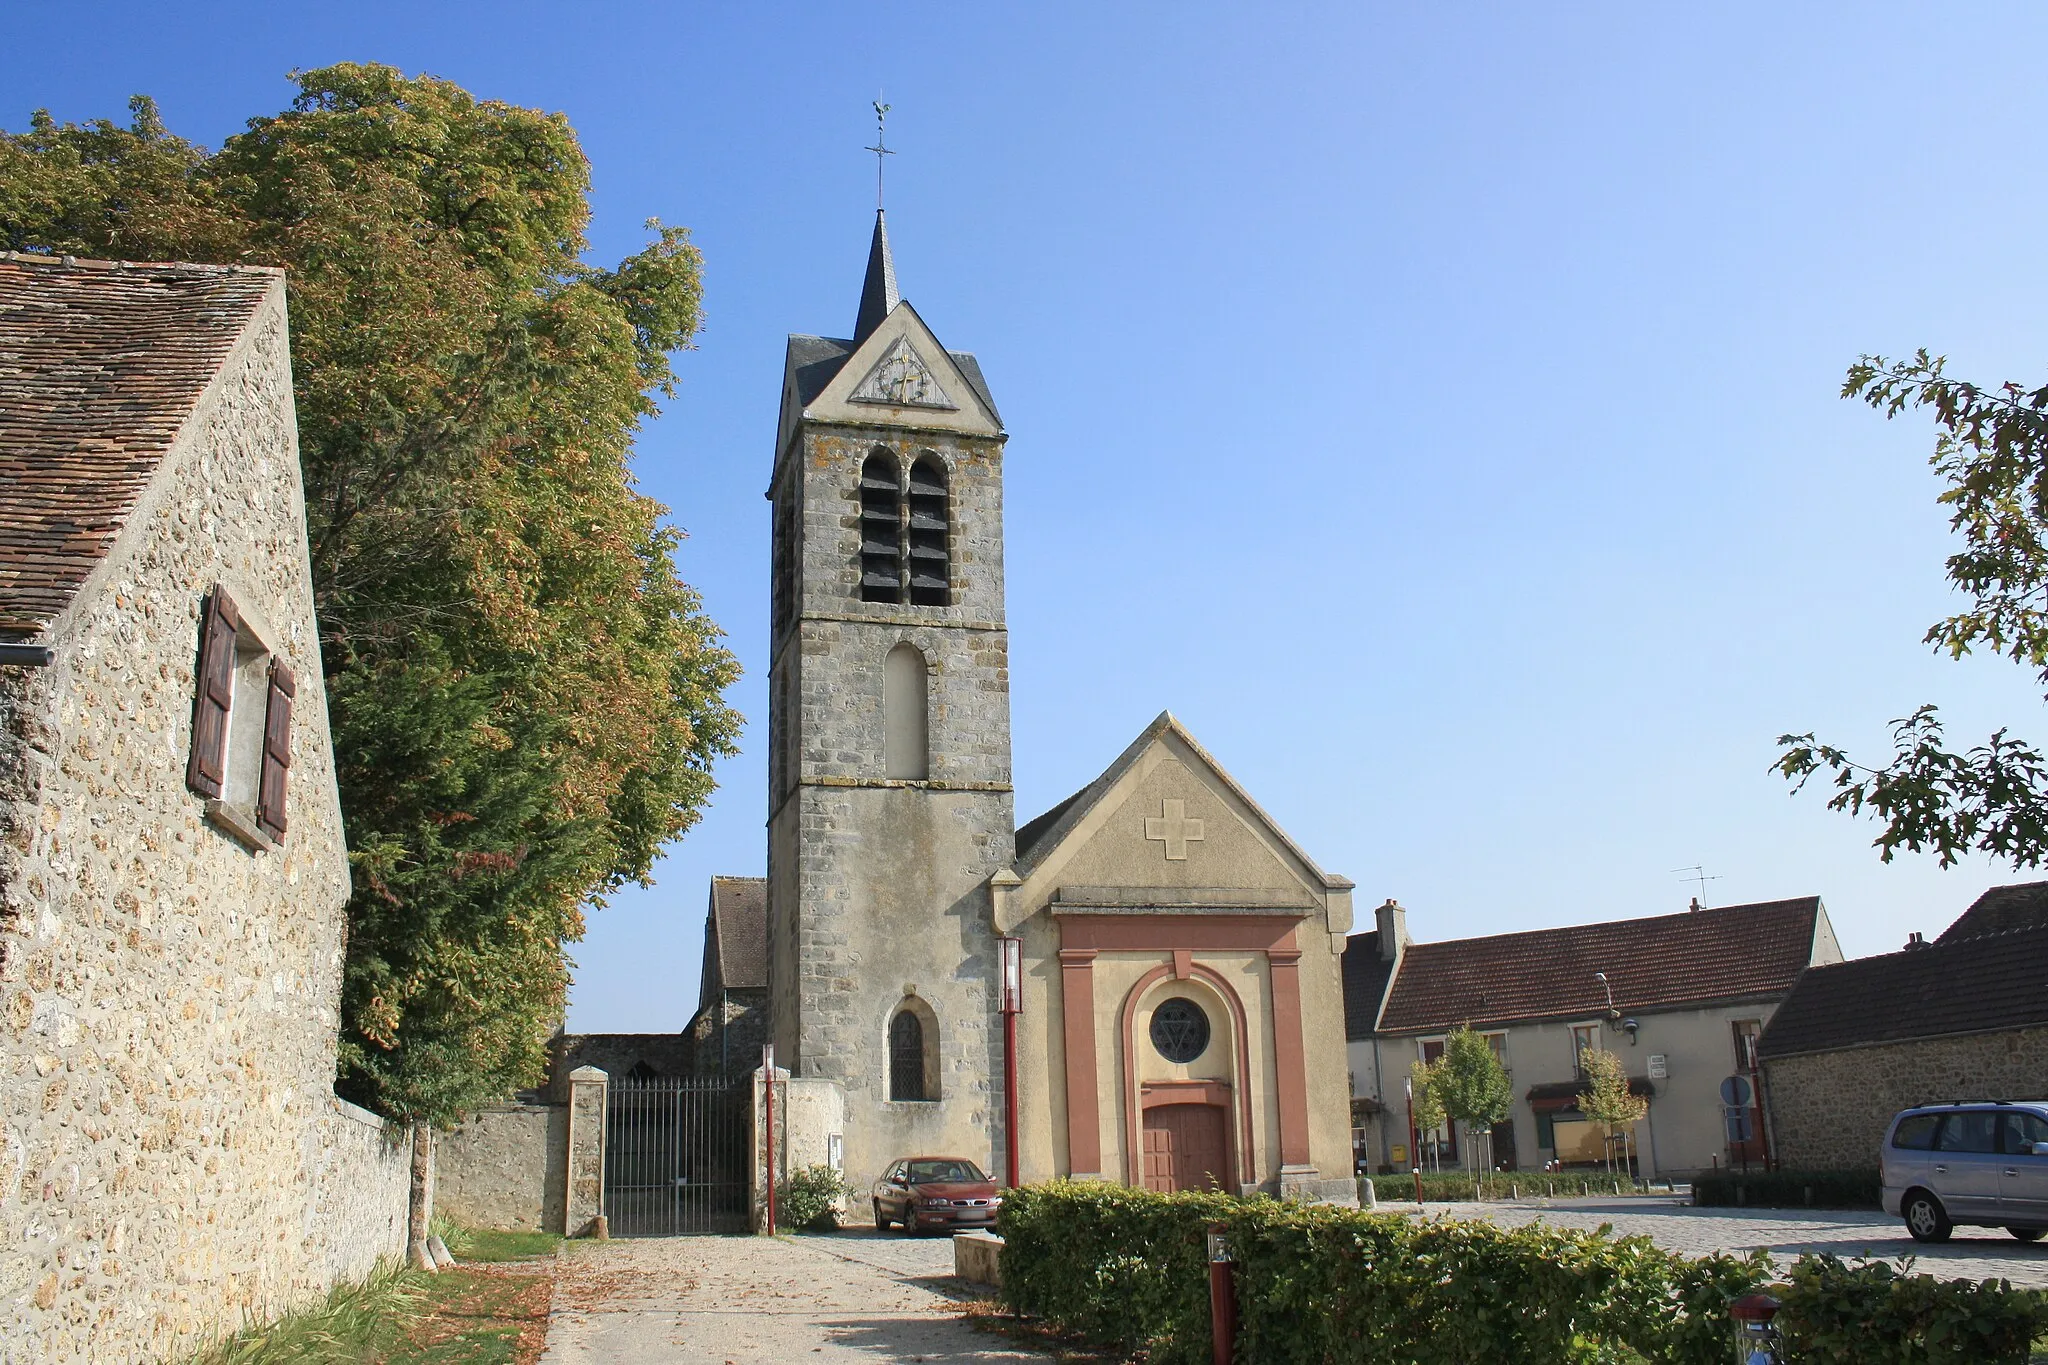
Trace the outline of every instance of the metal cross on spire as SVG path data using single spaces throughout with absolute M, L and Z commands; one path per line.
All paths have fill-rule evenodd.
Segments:
M 885 145 L 885 128 L 886 116 L 892 106 L 878 99 L 873 104 L 877 119 L 878 131 L 876 144 L 864 149 L 877 154 L 877 206 L 879 212 L 883 207 L 883 195 L 884 183 L 883 174 L 884 158 L 895 153 Z

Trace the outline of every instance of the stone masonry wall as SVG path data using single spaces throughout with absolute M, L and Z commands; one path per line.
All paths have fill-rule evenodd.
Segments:
M 308 1157 L 315 1194 L 306 1211 L 306 1236 L 325 1248 L 325 1279 L 330 1284 L 358 1281 L 369 1275 L 382 1259 L 398 1259 L 405 1248 L 411 1167 L 411 1146 L 406 1128 L 340 1099 L 330 1097 L 331 1109 L 307 1133 Z
M 459 1225 L 476 1228 L 560 1232 L 564 1222 L 569 1107 L 563 1104 L 507 1104 L 488 1107 L 436 1140 L 436 1210 Z
M 347 872 L 306 556 L 281 278 L 197 407 L 106 563 L 51 632 L 57 661 L 45 670 L 0 669 L 0 1359 L 12 1362 L 127 1361 L 185 1354 L 222 1331 L 320 1296 L 340 1267 L 362 1267 L 389 1224 L 356 1205 L 388 1195 L 382 1159 L 356 1119 L 336 1119 L 332 1090 Z M 257 616 L 298 675 L 288 835 L 280 849 L 255 854 L 209 823 L 185 783 L 201 599 L 217 579 Z
M 1888 1121 L 1900 1110 L 1921 1103 L 1959 1099 L 2048 1097 L 2048 1028 L 2038 1027 L 1994 1033 L 1915 1041 L 1766 1060 L 1765 1077 L 1775 1156 L 1787 1167 L 1802 1169 L 1875 1169 L 1880 1145 Z
M 775 752 L 769 856 L 769 951 L 777 1060 L 801 1076 L 838 1082 L 846 1103 L 845 1170 L 856 1185 L 871 1181 L 887 1161 L 910 1150 L 953 1152 L 987 1163 L 1001 1140 L 994 1084 L 1000 1062 L 993 992 L 995 953 L 986 878 L 1013 858 L 1008 659 L 1004 611 L 1001 440 L 897 428 L 808 425 L 799 437 L 794 476 L 778 484 L 777 498 L 799 498 L 801 535 L 799 616 L 776 642 L 771 681 L 771 746 Z M 858 592 L 860 465 L 880 445 L 905 462 L 931 455 L 946 465 L 949 489 L 951 601 L 944 607 L 860 602 Z M 884 777 L 883 660 L 905 640 L 925 653 L 929 679 L 929 779 L 903 780 Z M 925 1102 L 889 1099 L 887 1029 L 896 1010 L 914 994 L 931 1012 L 938 1092 Z

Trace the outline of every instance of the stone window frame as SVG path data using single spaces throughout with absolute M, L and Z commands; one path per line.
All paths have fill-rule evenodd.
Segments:
M 883 1030 L 884 1092 L 887 1103 L 909 1105 L 935 1105 L 943 1099 L 939 1061 L 940 1051 L 940 1033 L 936 1013 L 929 1001 L 913 990 L 906 992 L 890 1011 Z M 922 1094 L 916 1098 L 898 1097 L 896 1083 L 897 1061 L 894 1036 L 897 1019 L 908 1013 L 919 1025 L 921 1036 Z
M 861 602 L 919 610 L 943 610 L 954 605 L 957 597 L 953 576 L 956 523 L 953 466 L 941 451 L 924 445 L 909 451 L 887 442 L 877 442 L 863 455 L 856 471 L 856 513 L 855 595 Z M 921 583 L 917 565 L 935 565 L 933 583 Z M 919 478 L 927 468 L 936 479 L 935 484 Z
M 913 639 L 903 638 L 890 646 L 883 659 L 883 775 L 886 780 L 915 784 L 929 783 L 933 762 L 931 737 L 932 681 L 935 671 L 933 653 Z M 914 681 L 913 696 L 898 695 Z M 915 669 L 901 662 L 915 655 Z

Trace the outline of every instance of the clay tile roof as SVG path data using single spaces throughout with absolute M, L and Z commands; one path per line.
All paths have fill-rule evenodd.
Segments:
M 719 979 L 725 989 L 763 989 L 767 987 L 766 904 L 766 879 L 755 877 L 716 877 L 712 878 L 709 934 L 714 941 Z
M 1771 1019 L 1760 1043 L 1761 1056 L 1780 1057 L 1871 1044 L 2048 1024 L 2048 923 L 1950 940 L 1903 951 L 1809 968 Z
M 0 253 L 0 632 L 37 633 L 59 615 L 108 551 L 184 422 L 281 273 L 270 269 L 97 262 Z
M 1381 1033 L 1427 1033 L 1468 1023 L 1476 1027 L 1547 1018 L 1590 1017 L 1608 1008 L 1595 972 L 1606 971 L 1616 1009 L 1626 1014 L 1710 1001 L 1786 993 L 1810 960 L 1820 898 L 1805 898 L 1439 943 L 1413 943 L 1407 950 L 1380 1019 Z
M 1935 940 L 1944 944 L 1966 938 L 1999 933 L 2048 924 L 2048 882 L 2034 882 L 1990 888 Z

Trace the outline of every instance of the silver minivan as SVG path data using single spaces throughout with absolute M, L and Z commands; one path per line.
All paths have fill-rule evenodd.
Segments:
M 2019 1240 L 2033 1242 L 2048 1234 L 2048 1100 L 1971 1102 L 1919 1106 L 1898 1113 L 1887 1129 L 1880 1152 L 1884 1209 L 1903 1219 L 1912 1238 L 1927 1242 L 1947 1241 L 1955 1225 L 2004 1227 Z

